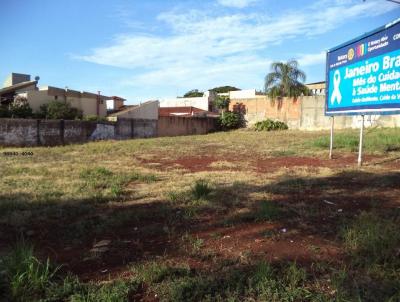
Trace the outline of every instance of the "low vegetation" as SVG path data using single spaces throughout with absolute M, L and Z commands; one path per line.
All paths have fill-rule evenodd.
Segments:
M 256 131 L 269 131 L 282 130 L 286 130 L 288 129 L 288 125 L 286 123 L 279 121 L 274 121 L 270 119 L 265 119 L 267 120 L 257 122 L 255 123 L 254 128 Z
M 364 134 L 364 147 L 367 151 L 376 153 L 378 152 L 383 153 L 396 152 L 400 151 L 400 137 L 398 134 L 398 129 L 367 128 Z M 359 130 L 353 130 L 351 131 L 336 131 L 334 134 L 334 149 L 341 149 L 351 151 L 358 151 L 359 141 Z M 329 148 L 330 142 L 330 137 L 326 135 L 327 136 L 320 136 L 312 141 L 312 147 L 316 147 L 320 149 L 325 149 Z
M 400 301 L 399 225 L 400 141 L 398 131 L 391 129 L 371 129 L 366 131 L 366 162 L 364 168 L 356 169 L 356 155 L 352 150 L 351 137 L 357 137 L 357 131 L 336 131 L 336 159 L 328 161 L 325 143 L 329 138 L 329 132 L 275 131 L 268 132 L 240 130 L 196 136 L 99 142 L 50 148 L 32 148 L 33 156 L 3 156 L 0 165 L 2 176 L 0 187 L 0 301 L 262 301 Z M 0 151 L 21 151 L 26 149 L 5 148 Z

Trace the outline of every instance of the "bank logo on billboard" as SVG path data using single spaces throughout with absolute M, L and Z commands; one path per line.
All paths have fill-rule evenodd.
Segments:
M 400 19 L 399 21 L 380 28 L 368 34 L 336 48 L 328 52 L 327 57 L 327 89 L 325 111 L 325 115 L 339 115 L 343 114 L 350 115 L 375 114 L 400 114 Z

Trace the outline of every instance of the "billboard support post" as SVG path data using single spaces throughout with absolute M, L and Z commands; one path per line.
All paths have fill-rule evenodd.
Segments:
M 331 116 L 331 123 L 330 140 L 330 144 L 329 159 L 332 159 L 333 155 L 332 157 L 333 149 L 333 143 L 334 127 L 334 116 Z
M 363 140 L 364 122 L 364 115 L 361 116 L 362 118 L 360 132 L 359 148 L 358 161 L 358 167 L 361 167 L 362 165 L 362 158 Z

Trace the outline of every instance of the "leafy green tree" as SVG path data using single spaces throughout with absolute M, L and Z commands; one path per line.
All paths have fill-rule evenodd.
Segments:
M 230 102 L 230 99 L 228 97 L 224 96 L 217 96 L 214 101 L 214 106 L 219 109 L 222 109 L 223 111 L 228 110 Z
M 287 97 L 291 97 L 296 98 L 302 95 L 309 95 L 309 90 L 303 83 L 306 79 L 306 74 L 300 69 L 296 60 L 290 60 L 287 62 L 275 62 L 271 64 L 271 72 L 266 75 L 265 80 L 265 90 L 268 95 L 271 99 Z
M 216 87 L 210 90 L 211 91 L 215 92 L 216 93 L 226 93 L 230 91 L 238 91 L 241 89 L 231 86 L 219 86 L 221 87 Z
M 42 118 L 51 119 L 67 119 L 65 120 L 81 119 L 82 117 L 82 112 L 76 108 L 73 107 L 68 103 L 56 101 L 52 101 L 44 105 L 40 106 L 40 115 Z
M 187 98 L 192 97 L 201 97 L 205 94 L 202 92 L 201 93 L 198 89 L 195 89 L 191 90 L 186 93 L 185 93 L 183 97 Z
M 17 96 L 11 104 L 9 108 L 10 116 L 13 118 L 25 118 L 32 117 L 33 113 L 32 109 L 29 104 L 27 99 L 26 98 L 21 96 Z

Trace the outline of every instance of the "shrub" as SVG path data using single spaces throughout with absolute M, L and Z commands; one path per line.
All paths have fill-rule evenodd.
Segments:
M 226 130 L 237 129 L 244 126 L 244 120 L 241 114 L 235 112 L 231 112 L 229 111 L 222 114 L 219 120 L 220 125 L 222 129 L 222 130 Z
M 70 107 L 72 106 L 68 103 L 56 101 L 52 101 L 39 107 L 40 109 L 39 115 L 43 118 L 50 119 L 64 119 L 69 120 L 78 119 L 82 118 L 82 112 L 76 108 Z
M 254 129 L 257 131 L 266 131 L 283 130 L 287 130 L 288 128 L 287 124 L 283 122 L 279 121 L 274 121 L 270 119 L 265 119 L 267 120 L 257 122 L 254 126 Z

